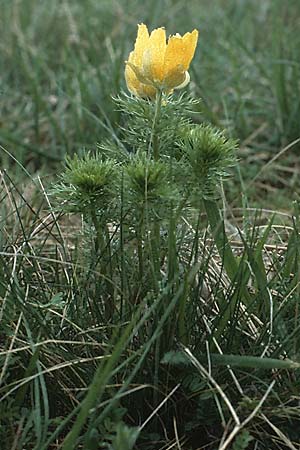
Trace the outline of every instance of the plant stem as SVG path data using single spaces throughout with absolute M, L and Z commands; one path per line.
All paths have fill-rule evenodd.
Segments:
M 101 226 L 97 217 L 94 209 L 91 209 L 91 216 L 92 222 L 94 226 L 96 234 L 94 241 L 95 243 L 95 251 L 97 255 L 100 250 L 100 253 L 103 247 L 103 231 Z
M 156 95 L 155 108 L 155 109 L 152 126 L 151 137 L 149 145 L 149 147 L 152 147 L 153 157 L 155 161 L 159 161 L 159 140 L 157 131 L 157 127 L 160 117 L 161 108 L 162 100 L 162 91 L 158 90 Z
M 211 200 L 204 199 L 204 204 L 208 220 L 213 236 L 216 245 L 223 264 L 226 271 L 231 281 L 235 281 L 234 280 L 237 274 L 238 268 L 238 264 L 234 256 L 229 242 L 226 234 L 223 220 L 221 219 L 217 203 L 215 201 Z
M 105 281 L 106 291 L 110 294 L 104 299 L 105 311 L 105 319 L 110 320 L 113 314 L 114 309 L 113 300 L 113 296 L 112 273 L 113 272 L 112 265 L 111 257 L 110 240 L 109 231 L 107 225 L 103 225 L 98 219 L 94 210 L 91 210 L 91 216 L 92 220 L 96 233 L 95 241 L 96 263 L 99 262 L 99 258 L 101 258 L 100 263 L 100 271 L 103 276 Z
M 149 142 L 149 147 L 152 147 L 153 157 L 155 161 L 159 161 L 159 146 L 158 125 L 160 118 L 161 107 L 162 101 L 162 91 L 158 90 L 156 95 L 155 108 L 152 126 L 150 144 Z M 156 279 L 159 280 L 160 264 L 160 225 L 159 220 L 156 220 L 153 225 L 153 229 L 151 243 L 152 254 L 154 266 L 154 270 L 156 275 Z
M 140 280 L 139 281 L 142 285 L 143 276 L 144 272 L 143 253 L 143 216 L 144 214 L 143 211 L 141 217 L 137 226 L 136 234 L 137 238 L 137 244 L 138 258 L 139 270 L 139 274 Z

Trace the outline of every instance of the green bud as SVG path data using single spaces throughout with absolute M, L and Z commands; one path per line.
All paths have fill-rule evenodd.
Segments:
M 200 124 L 202 125 L 191 126 L 189 130 L 186 130 L 185 135 L 180 144 L 183 151 L 183 159 L 191 176 L 189 181 L 194 184 L 198 190 L 200 189 L 203 197 L 214 195 L 217 187 L 223 178 L 229 175 L 229 168 L 235 165 L 236 161 L 235 153 L 237 146 L 237 141 L 226 137 L 224 133 L 209 125 Z
M 96 213 L 106 210 L 115 196 L 116 190 L 116 177 L 117 171 L 115 162 L 111 160 L 102 161 L 100 156 L 88 153 L 83 157 L 75 156 L 66 160 L 66 170 L 61 179 L 61 183 L 56 186 L 53 191 L 56 196 L 61 202 L 63 209 L 67 212 L 75 212 L 88 213 L 92 208 Z
M 165 162 L 151 160 L 144 154 L 133 157 L 130 163 L 125 168 L 125 178 L 126 194 L 129 205 L 130 206 L 142 207 L 147 204 L 148 209 L 150 208 L 156 215 L 161 216 L 162 212 L 162 208 L 166 208 L 170 201 L 174 196 L 173 188 L 171 189 L 169 177 L 169 167 Z

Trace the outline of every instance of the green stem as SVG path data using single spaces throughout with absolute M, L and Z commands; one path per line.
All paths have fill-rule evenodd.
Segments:
M 94 242 L 95 242 L 95 251 L 97 255 L 100 250 L 100 253 L 103 247 L 103 231 L 99 221 L 97 217 L 94 209 L 91 209 L 91 214 L 92 222 L 94 226 L 96 234 Z
M 169 221 L 168 238 L 168 255 L 167 259 L 168 265 L 168 281 L 171 285 L 171 283 L 176 283 L 175 274 L 177 279 L 178 271 L 178 261 L 177 257 L 176 238 L 176 223 L 173 208 L 171 208 Z
M 204 204 L 208 220 L 213 236 L 216 245 L 220 256 L 222 260 L 224 267 L 231 281 L 235 281 L 234 280 L 237 274 L 238 268 L 238 264 L 232 250 L 225 231 L 224 222 L 221 217 L 219 211 L 217 203 L 214 201 L 205 199 Z
M 160 266 L 161 241 L 160 234 L 160 223 L 158 218 L 154 223 L 153 236 L 153 242 L 152 247 L 154 259 L 155 269 L 157 275 L 156 276 L 159 280 Z
M 161 357 L 162 357 L 161 353 L 160 342 L 160 338 L 156 340 L 155 348 L 154 363 L 155 361 L 154 370 L 154 382 L 153 399 L 154 405 L 158 405 L 159 382 L 159 369 Z
M 105 318 L 107 321 L 111 319 L 114 309 L 113 300 L 114 294 L 113 296 L 112 273 L 112 263 L 111 256 L 109 231 L 106 225 L 103 225 L 98 219 L 96 213 L 92 209 L 91 214 L 92 221 L 96 232 L 95 241 L 96 262 L 99 261 L 98 257 L 101 256 L 100 265 L 100 271 L 103 276 L 105 281 L 106 291 L 109 295 L 105 297 L 104 301 L 105 307 Z
M 152 147 L 153 157 L 155 161 L 159 161 L 159 139 L 157 131 L 157 127 L 160 119 L 161 106 L 162 102 L 162 91 L 158 89 L 156 96 L 155 109 L 152 126 L 151 137 L 149 145 L 149 150 L 151 146 Z
M 139 271 L 140 283 L 142 283 L 144 271 L 143 252 L 143 213 L 142 211 L 142 216 L 137 226 L 136 234 L 137 236 L 137 245 L 138 257 Z
M 148 147 L 152 147 L 153 157 L 155 161 L 159 161 L 159 142 L 158 125 L 160 118 L 161 109 L 162 101 L 162 91 L 158 90 L 156 95 L 155 108 L 152 126 L 151 135 L 151 139 Z M 159 279 L 160 265 L 160 224 L 158 220 L 154 222 L 153 227 L 151 243 L 152 254 L 154 267 L 155 277 L 157 281 Z
M 122 170 L 121 183 L 121 202 L 120 207 L 121 205 L 120 214 L 120 247 L 121 269 L 121 282 L 120 305 L 120 323 L 124 322 L 123 321 L 123 312 L 125 292 L 126 281 L 127 277 L 126 276 L 125 253 L 125 248 L 124 243 L 125 245 L 124 232 L 124 209 L 123 211 L 124 203 L 124 173 Z

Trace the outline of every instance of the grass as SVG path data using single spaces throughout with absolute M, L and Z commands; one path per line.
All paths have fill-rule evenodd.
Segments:
M 300 449 L 299 412 L 299 186 L 299 38 L 297 33 L 300 9 L 299 1 L 237 0 L 148 2 L 95 0 L 79 1 L 1 0 L 0 82 L 1 107 L 0 136 L 2 169 L 0 179 L 0 321 L 0 439 L 4 450 L 89 449 L 111 448 L 115 450 L 196 449 Z M 127 165 L 119 144 L 134 145 L 137 135 L 125 142 L 125 130 L 130 119 L 113 100 L 125 87 L 123 69 L 140 21 L 152 28 L 165 24 L 168 33 L 200 29 L 199 46 L 191 68 L 190 93 L 202 102 L 193 105 L 195 123 L 208 123 L 227 130 L 228 135 L 239 140 L 238 165 L 231 170 L 231 178 L 223 184 L 218 202 L 196 200 L 180 210 L 161 161 L 147 167 L 160 187 L 141 214 L 140 197 L 131 196 L 144 173 L 144 160 L 129 167 L 123 178 L 109 164 L 97 182 L 108 180 L 100 205 L 82 199 L 76 215 L 61 204 L 75 198 L 71 189 L 66 197 L 63 184 L 69 183 L 71 174 L 60 180 L 61 198 L 53 195 L 53 185 L 65 171 L 64 160 L 98 147 L 119 155 L 118 166 Z M 79 162 L 73 183 L 82 182 Z M 115 188 L 120 194 L 111 202 L 105 203 Z M 143 136 L 141 123 L 134 128 Z M 101 208 L 102 216 L 90 215 Z M 99 191 L 92 197 L 98 202 Z M 160 205 L 161 197 L 169 200 Z

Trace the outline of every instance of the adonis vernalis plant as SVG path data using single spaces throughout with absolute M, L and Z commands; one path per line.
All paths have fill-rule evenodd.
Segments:
M 249 244 L 241 232 L 242 252 L 237 256 L 232 248 L 220 207 L 223 185 L 236 163 L 237 142 L 221 130 L 201 121 L 195 113 L 201 103 L 187 94 L 176 92 L 189 84 L 189 69 L 195 54 L 198 38 L 198 30 L 167 37 L 165 28 L 158 28 L 149 33 L 146 25 L 140 23 L 133 50 L 125 63 L 125 79 L 130 96 L 123 92 L 115 98 L 116 109 L 122 112 L 120 125 L 112 134 L 112 139 L 100 141 L 96 149 L 67 159 L 65 170 L 51 191 L 56 203 L 55 212 L 79 215 L 82 220 L 82 233 L 78 235 L 78 247 L 68 249 L 67 255 L 77 254 L 70 277 L 67 261 L 61 290 L 70 289 L 65 304 L 59 296 L 50 302 L 53 336 L 66 340 L 62 352 L 76 354 L 72 339 L 76 336 L 78 362 L 65 368 L 58 392 L 70 392 L 69 401 L 73 410 L 62 402 L 65 416 L 37 436 L 36 450 L 45 450 L 59 446 L 64 450 L 77 448 L 118 450 L 174 448 L 198 449 L 203 445 L 210 450 L 245 449 L 256 439 L 260 446 L 262 412 L 253 428 L 249 424 L 265 405 L 283 419 L 281 406 L 289 401 L 287 391 L 272 395 L 276 377 L 282 382 L 299 364 L 289 359 L 293 354 L 287 346 L 283 350 L 273 338 L 268 307 L 276 290 L 270 288 L 262 253 L 271 225 L 262 233 L 257 233 Z M 298 277 L 288 271 L 275 279 L 273 287 L 283 283 L 287 297 L 297 289 Z M 295 227 L 290 245 L 288 266 L 297 272 L 295 245 L 299 236 Z M 44 306 L 35 306 L 37 316 L 27 317 L 28 323 L 40 321 L 44 333 Z M 35 362 L 40 356 L 35 350 L 25 376 L 34 377 Z M 21 380 L 21 387 L 17 396 L 18 407 L 29 395 Z M 41 403 L 36 378 L 32 394 L 37 407 Z M 48 400 L 42 379 L 41 390 L 46 410 Z M 43 369 L 43 349 L 37 367 L 38 375 Z M 39 425 L 40 421 L 31 415 L 27 431 L 34 421 Z M 268 372 L 264 382 L 260 382 L 259 374 Z M 281 318 L 279 306 L 275 312 Z
M 155 408 L 162 399 L 156 390 L 162 383 L 168 391 L 171 373 L 167 374 L 161 360 L 179 343 L 194 347 L 197 324 L 190 326 L 196 305 L 192 303 L 194 289 L 199 290 L 202 283 L 197 274 L 202 271 L 200 230 L 201 214 L 205 210 L 224 267 L 230 279 L 234 280 L 238 273 L 238 265 L 227 238 L 217 203 L 222 183 L 236 161 L 235 152 L 238 143 L 210 125 L 194 123 L 190 118 L 196 101 L 184 94 L 177 98 L 172 92 L 187 85 L 190 79 L 188 72 L 197 45 L 198 31 L 170 37 L 167 42 L 165 29 L 159 28 L 149 33 L 145 24 L 138 26 L 138 33 L 134 48 L 126 62 L 125 75 L 127 86 L 133 97 L 122 94 L 116 100 L 118 107 L 123 111 L 125 124 L 118 143 L 108 141 L 101 144 L 95 154 L 69 160 L 65 174 L 54 190 L 65 211 L 81 212 L 95 239 L 95 245 L 91 247 L 91 255 L 96 250 L 98 258 L 90 257 L 90 261 L 99 268 L 101 275 L 94 282 L 102 293 L 97 300 L 97 309 L 102 312 L 93 326 L 98 327 L 105 321 L 115 326 L 131 319 L 143 303 L 150 309 L 155 305 L 155 314 L 139 337 L 141 347 L 145 341 L 154 342 L 148 349 L 148 362 L 142 366 L 152 381 L 155 389 L 147 404 Z M 87 416 L 80 415 L 62 447 L 68 449 L 75 445 Z M 185 220 L 186 216 L 197 230 L 193 245 Z M 138 397 L 144 409 L 142 397 Z M 136 381 L 141 378 L 136 374 Z

